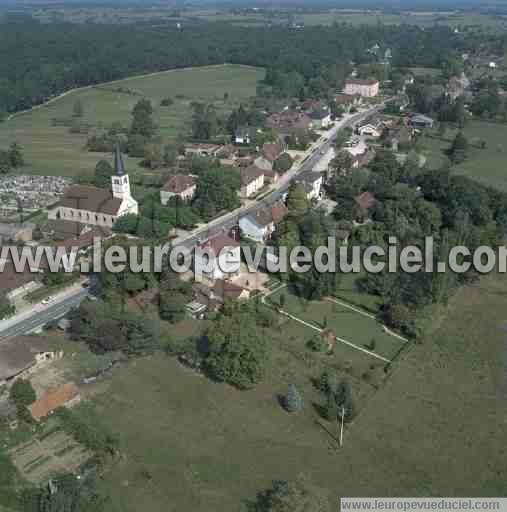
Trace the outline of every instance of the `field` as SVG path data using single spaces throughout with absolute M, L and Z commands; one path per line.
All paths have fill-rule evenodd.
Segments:
M 507 191 L 507 178 L 505 141 L 507 137 L 507 125 L 480 121 L 471 121 L 466 126 L 464 132 L 472 147 L 468 158 L 462 163 L 452 168 L 454 172 L 466 175 L 477 180 L 486 185 Z M 444 152 L 451 144 L 456 131 L 448 131 L 445 136 L 446 141 L 436 138 L 424 138 L 421 142 L 421 146 L 428 157 L 428 165 L 432 168 L 438 168 L 446 158 Z M 487 144 L 485 149 L 480 149 L 476 147 L 479 141 L 483 141 Z
M 177 136 L 188 132 L 192 101 L 212 102 L 221 113 L 229 111 L 246 99 L 255 95 L 257 81 L 263 77 L 264 70 L 232 65 L 224 65 L 182 70 L 176 70 L 122 80 L 117 82 L 72 92 L 48 104 L 0 124 L 0 147 L 4 147 L 15 140 L 22 146 L 27 164 L 19 172 L 26 174 L 77 176 L 92 173 L 97 161 L 108 155 L 88 152 L 84 149 L 87 136 L 83 134 L 71 134 L 66 126 L 52 126 L 52 119 L 72 118 L 73 106 L 77 98 L 84 104 L 84 116 L 82 121 L 95 127 L 108 126 L 117 121 L 128 127 L 132 108 L 141 97 L 148 97 L 152 102 L 163 141 L 174 140 Z M 170 107 L 160 107 L 160 100 L 169 96 L 176 102 Z M 126 164 L 128 171 L 136 168 L 138 159 L 127 159 Z M 131 92 L 119 92 L 119 87 Z M 230 97 L 224 101 L 226 91 Z
M 44 432 L 27 442 L 17 446 L 10 450 L 9 454 L 13 463 L 23 477 L 30 482 L 36 484 L 45 483 L 51 476 L 64 472 L 73 472 L 91 457 L 92 453 L 86 450 L 60 429 L 53 419 L 45 425 Z
M 96 404 L 110 428 L 118 432 L 123 458 L 106 472 L 102 484 L 113 496 L 112 512 L 142 509 L 147 511 L 172 510 L 214 511 L 235 510 L 275 479 L 289 479 L 303 471 L 330 495 L 335 507 L 339 496 L 368 496 L 391 495 L 502 496 L 506 493 L 505 402 L 505 327 L 507 302 L 507 283 L 504 276 L 487 276 L 477 285 L 464 288 L 452 299 L 447 318 L 436 324 L 434 332 L 404 355 L 385 384 L 378 389 L 351 376 L 354 392 L 363 405 L 359 415 L 346 432 L 344 449 L 336 449 L 336 427 L 320 420 L 316 407 L 320 400 L 306 378 L 316 367 L 297 347 L 312 331 L 304 332 L 300 325 L 290 322 L 273 331 L 274 354 L 268 378 L 253 391 L 241 392 L 226 385 L 212 382 L 179 365 L 175 359 L 158 356 L 140 359 L 115 373 L 108 391 L 97 399 Z M 302 414 L 288 415 L 279 405 L 277 395 L 285 392 L 288 382 L 295 382 L 304 394 L 305 406 Z
M 405 345 L 401 340 L 388 334 L 383 330 L 382 325 L 375 320 L 337 303 L 329 301 L 308 301 L 290 293 L 285 289 L 270 296 L 269 300 L 274 304 L 279 304 L 281 293 L 285 298 L 283 310 L 306 322 L 321 328 L 329 327 L 336 336 L 344 339 L 362 348 L 369 349 L 369 345 L 375 340 L 375 353 L 390 360 L 396 356 Z

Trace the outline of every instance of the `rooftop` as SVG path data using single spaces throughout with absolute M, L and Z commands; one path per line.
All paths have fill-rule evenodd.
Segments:
M 58 206 L 75 209 L 111 215 L 116 215 L 123 201 L 118 198 L 114 198 L 109 190 L 91 186 L 76 185 L 70 187 L 66 190 L 63 198 L 59 201 Z
M 31 405 L 29 407 L 32 417 L 37 421 L 48 416 L 52 412 L 57 409 L 66 405 L 70 401 L 79 396 L 79 388 L 74 383 L 70 382 L 63 385 L 53 390 L 48 391 L 45 395 Z
M 38 354 L 52 351 L 51 345 L 48 339 L 43 337 L 26 335 L 8 338 L 4 340 L 0 343 L 0 381 L 9 379 L 17 375 L 34 364 L 35 360 L 35 355 Z
M 195 179 L 191 176 L 178 174 L 171 177 L 164 185 L 162 190 L 176 194 L 182 193 L 195 185 L 196 183 Z

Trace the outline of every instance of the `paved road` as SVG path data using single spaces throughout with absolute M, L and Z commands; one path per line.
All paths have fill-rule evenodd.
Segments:
M 293 169 L 282 176 L 278 181 L 275 189 L 263 199 L 245 207 L 240 208 L 221 217 L 211 222 L 205 227 L 191 233 L 185 237 L 181 237 L 172 241 L 172 246 L 184 246 L 190 249 L 194 248 L 200 241 L 220 232 L 221 231 L 228 230 L 237 224 L 240 217 L 245 215 L 265 208 L 280 199 L 288 190 L 292 181 L 299 176 L 314 169 L 316 165 L 333 145 L 338 133 L 345 128 L 353 125 L 357 123 L 374 112 L 382 109 L 383 105 L 380 105 L 345 119 L 337 124 L 331 132 L 325 135 L 328 139 L 316 147 L 315 151 L 306 158 L 299 167 Z
M 55 298 L 55 302 L 47 306 L 37 305 L 32 310 L 12 319 L 12 321 L 3 321 L 4 326 L 0 332 L 0 339 L 8 337 L 31 333 L 42 327 L 49 322 L 61 318 L 66 315 L 71 308 L 77 307 L 88 294 L 87 289 L 81 289 L 70 295 L 66 296 L 59 301 Z
M 329 138 L 320 144 L 315 149 L 301 164 L 282 176 L 278 181 L 275 189 L 263 199 L 252 204 L 225 215 L 211 222 L 207 226 L 173 242 L 175 246 L 184 246 L 191 249 L 203 239 L 233 227 L 237 224 L 240 217 L 248 213 L 257 211 L 279 200 L 287 191 L 292 181 L 300 175 L 311 171 L 333 145 L 339 131 L 358 122 L 381 107 L 377 106 L 365 112 L 359 113 L 338 123 L 332 131 L 325 136 Z M 34 307 L 32 311 L 25 312 L 9 320 L 0 322 L 0 339 L 32 332 L 49 322 L 60 318 L 73 308 L 78 306 L 88 294 L 88 289 L 76 289 L 72 293 L 62 294 L 61 298 L 56 297 L 51 305 L 44 306 L 40 304 Z

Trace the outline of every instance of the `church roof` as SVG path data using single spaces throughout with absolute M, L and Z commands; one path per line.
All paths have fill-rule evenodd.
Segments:
M 113 197 L 109 190 L 91 186 L 76 185 L 68 188 L 65 192 L 63 198 L 59 201 L 58 206 L 62 207 L 75 209 L 110 215 L 116 215 L 122 204 L 122 200 L 118 198 Z
M 114 163 L 115 167 L 115 174 L 118 176 L 122 176 L 126 174 L 121 152 L 119 144 L 118 143 L 115 147 Z

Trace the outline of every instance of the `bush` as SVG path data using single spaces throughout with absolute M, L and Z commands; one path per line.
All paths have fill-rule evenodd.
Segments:
M 29 380 L 21 379 L 17 379 L 14 383 L 11 388 L 9 397 L 11 402 L 15 404 L 18 408 L 30 406 L 36 399 L 36 394 Z
M 319 352 L 321 353 L 326 352 L 330 349 L 328 344 L 323 337 L 319 334 L 316 334 L 307 344 L 308 348 L 313 351 L 315 352 Z

